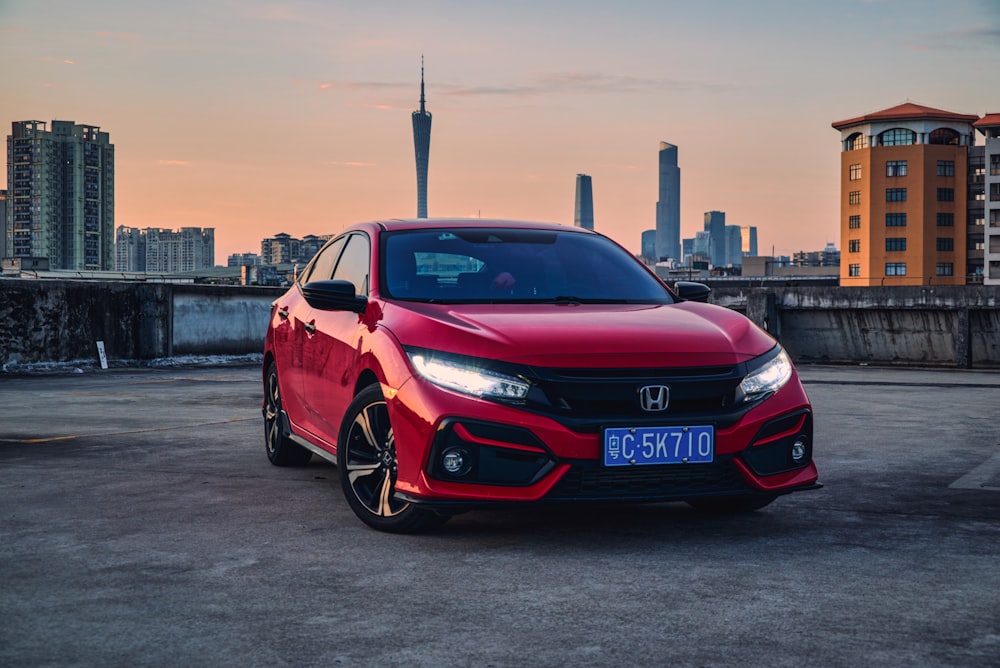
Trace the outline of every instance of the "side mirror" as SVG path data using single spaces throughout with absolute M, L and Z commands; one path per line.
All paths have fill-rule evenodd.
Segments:
M 711 288 L 704 284 L 695 282 L 679 281 L 674 284 L 674 292 L 682 299 L 686 301 L 707 302 L 708 298 L 711 293 Z
M 350 311 L 362 314 L 366 309 L 368 303 L 366 298 L 357 296 L 355 286 L 351 282 L 343 280 L 320 280 L 306 283 L 301 289 L 305 299 L 311 307 L 322 310 L 335 311 Z

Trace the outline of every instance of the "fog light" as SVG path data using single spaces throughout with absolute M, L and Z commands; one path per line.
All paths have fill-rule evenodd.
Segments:
M 805 439 L 803 437 L 799 437 L 792 446 L 791 451 L 791 457 L 796 462 L 802 461 L 806 454 L 807 447 Z
M 448 473 L 452 475 L 463 475 L 469 471 L 469 458 L 468 454 L 465 450 L 457 448 L 451 448 L 444 452 L 441 459 L 441 467 Z

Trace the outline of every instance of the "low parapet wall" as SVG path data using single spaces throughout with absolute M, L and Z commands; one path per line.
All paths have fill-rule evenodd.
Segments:
M 25 364 L 97 359 L 96 341 L 103 341 L 108 360 L 147 360 L 184 355 L 236 355 L 261 352 L 271 303 L 283 290 L 273 288 L 59 280 L 0 279 L 0 365 Z
M 103 341 L 109 360 L 147 360 L 186 355 L 237 355 L 261 352 L 271 304 L 283 291 L 277 288 L 187 285 L 59 280 L 0 279 L 0 365 L 96 360 L 96 341 Z M 745 313 L 755 322 L 776 336 L 799 363 L 858 363 L 985 368 L 1000 368 L 1000 286 L 968 286 L 964 287 L 896 287 L 874 288 L 809 287 L 715 288 L 711 301 Z
M 713 302 L 742 312 L 777 337 L 797 361 L 811 363 L 860 363 L 958 367 L 963 368 L 1000 368 L 1000 286 L 960 286 L 956 287 L 883 287 L 861 288 L 827 287 L 805 288 L 722 288 L 712 291 Z

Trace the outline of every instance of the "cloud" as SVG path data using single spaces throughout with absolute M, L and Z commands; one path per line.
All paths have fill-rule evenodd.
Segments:
M 666 89 L 722 89 L 722 84 L 704 82 L 605 74 L 597 72 L 570 72 L 538 75 L 522 83 L 509 85 L 500 84 L 473 86 L 442 83 L 432 84 L 433 97 L 472 98 L 487 97 L 529 98 L 557 94 L 590 94 L 595 93 L 638 94 L 662 91 Z M 414 82 L 360 81 L 325 81 L 317 84 L 320 92 L 374 93 L 412 96 L 416 89 Z M 376 108 L 392 108 L 392 106 L 382 103 Z
M 100 31 L 96 33 L 98 37 L 107 40 L 127 41 L 131 42 L 139 39 L 138 35 L 130 33 L 123 33 L 104 31 Z
M 909 45 L 911 49 L 917 51 L 964 51 L 977 50 L 983 47 L 990 47 L 994 50 L 1000 51 L 1000 27 L 996 26 L 979 25 L 952 31 L 923 34 Z
M 377 163 L 358 161 L 328 161 L 323 164 L 331 166 L 363 167 L 376 167 Z
M 43 62 L 47 62 L 63 64 L 70 65 L 76 65 L 77 63 L 75 60 L 59 58 L 47 57 L 40 58 Z
M 164 166 L 187 166 L 191 164 L 191 162 L 186 160 L 161 159 L 157 160 L 157 164 Z
M 283 4 L 275 3 L 273 4 L 265 4 L 249 7 L 246 12 L 249 17 L 259 20 L 269 22 L 275 22 L 298 23 L 305 22 L 310 19 L 302 14 Z

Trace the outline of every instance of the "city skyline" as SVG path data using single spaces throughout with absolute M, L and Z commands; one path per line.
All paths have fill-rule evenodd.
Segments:
M 286 4 L 211 2 L 146 5 L 111 0 L 84 6 L 64 1 L 0 3 L 0 69 L 7 94 L 0 99 L 0 121 L 67 119 L 100 127 L 116 138 L 116 224 L 142 228 L 215 227 L 217 258 L 249 251 L 279 228 L 291 234 L 335 233 L 357 220 L 413 216 L 412 112 L 416 58 L 425 53 L 434 73 L 426 88 L 436 114 L 433 214 L 538 219 L 573 225 L 574 174 L 589 173 L 597 183 L 598 230 L 638 253 L 642 231 L 654 228 L 657 190 L 656 144 L 665 138 L 682 148 L 681 237 L 693 237 L 708 210 L 726 211 L 731 224 L 758 227 L 760 247 L 783 256 L 839 242 L 839 139 L 830 122 L 907 101 L 979 116 L 1000 110 L 1000 96 L 984 74 L 1000 65 L 1000 6 L 985 0 L 960 0 L 943 9 L 934 2 L 850 1 L 836 4 L 781 1 L 707 4 L 628 2 L 629 11 L 595 2 L 514 2 L 502 8 L 474 3 L 394 4 L 394 11 L 343 2 Z

